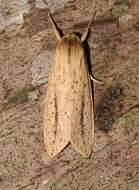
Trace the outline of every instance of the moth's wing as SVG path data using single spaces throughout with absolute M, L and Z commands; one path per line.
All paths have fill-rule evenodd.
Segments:
M 73 111 L 74 115 L 73 117 L 71 133 L 70 140 L 71 144 L 83 155 L 87 157 L 91 154 L 93 146 L 94 138 L 94 118 L 93 101 L 91 83 L 89 76 L 88 68 L 85 62 L 85 57 L 83 57 L 80 64 L 80 67 L 78 67 L 77 71 L 73 71 L 78 73 L 74 76 L 74 82 L 75 80 L 73 87 L 73 95 L 71 95 L 71 102 L 76 102 L 73 106 Z M 74 117 L 78 119 L 74 120 Z M 76 94 L 76 100 L 75 97 L 75 92 Z
M 56 71 L 55 65 L 54 68 L 50 75 L 49 79 L 48 84 L 46 95 L 44 110 L 44 119 L 43 123 L 44 131 L 44 141 L 45 147 L 49 155 L 49 156 L 53 157 L 61 151 L 69 142 L 68 138 L 65 135 L 63 130 L 62 132 L 62 129 L 59 124 L 60 115 L 58 105 L 58 99 L 56 91 L 57 79 L 56 77 L 57 75 L 55 71 Z

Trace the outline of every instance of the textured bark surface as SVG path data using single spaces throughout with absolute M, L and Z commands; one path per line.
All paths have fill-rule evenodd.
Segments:
M 139 10 L 139 4 L 138 0 L 110 0 L 106 1 L 98 0 L 52 1 L 46 1 L 45 5 L 43 1 L 14 1 L 2 0 L 0 10 L 0 190 L 71 190 L 79 189 L 80 190 L 139 190 L 139 116 L 139 54 L 139 18 L 138 14 Z M 88 41 L 90 49 L 90 57 L 93 75 L 98 79 L 105 82 L 105 85 L 94 84 L 95 112 L 95 141 L 94 150 L 90 158 L 86 159 L 79 154 L 70 146 L 66 147 L 58 156 L 50 160 L 47 155 L 44 148 L 42 129 L 43 109 L 42 103 L 47 89 L 42 86 L 47 83 L 48 76 L 52 65 L 53 55 L 57 42 L 52 30 L 50 22 L 48 18 L 48 7 L 50 8 L 58 25 L 65 33 L 73 31 L 82 33 L 94 11 L 97 10 L 97 16 L 91 28 L 91 32 Z M 119 20 L 119 28 L 117 25 L 117 17 Z

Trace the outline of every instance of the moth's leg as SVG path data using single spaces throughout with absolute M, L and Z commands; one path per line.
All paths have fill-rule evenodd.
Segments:
M 91 80 L 100 84 L 104 84 L 105 83 L 96 79 L 91 75 L 90 74 L 90 78 Z

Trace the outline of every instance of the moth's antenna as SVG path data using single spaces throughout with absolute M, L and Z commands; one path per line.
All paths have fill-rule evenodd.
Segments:
M 88 25 L 86 30 L 83 32 L 81 37 L 81 41 L 83 41 L 87 38 L 91 25 L 91 24 L 93 21 L 96 15 L 96 11 L 93 16 L 91 18 Z
M 57 39 L 60 40 L 61 38 L 61 36 L 60 31 L 59 31 L 57 26 L 53 19 L 51 14 L 49 10 L 48 12 L 48 15 L 50 19 L 53 29 Z

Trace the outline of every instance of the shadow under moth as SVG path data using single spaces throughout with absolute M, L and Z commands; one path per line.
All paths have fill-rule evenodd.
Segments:
M 91 80 L 95 80 L 96 82 L 100 82 L 89 75 L 88 67 L 83 46 L 83 43 L 87 36 L 88 35 L 91 23 L 95 16 L 92 17 L 86 29 L 82 34 L 81 39 L 73 33 L 67 34 L 62 37 L 49 11 L 50 20 L 55 34 L 58 40 L 58 42 L 55 53 L 54 62 L 48 81 L 47 91 L 45 99 L 44 112 L 44 121 L 43 125 L 44 133 L 44 144 L 49 156 L 53 157 L 61 151 L 71 142 L 72 146 L 84 156 L 87 157 L 91 154 L 94 140 L 94 119 L 93 100 L 91 84 Z

